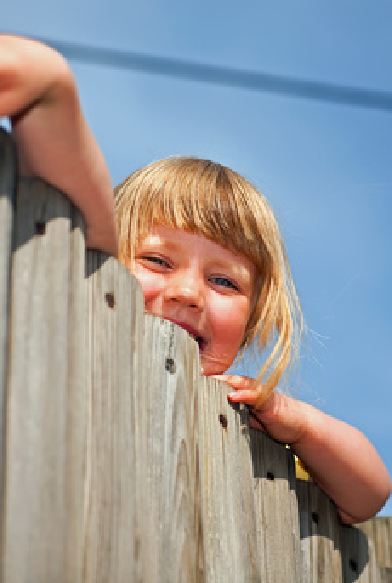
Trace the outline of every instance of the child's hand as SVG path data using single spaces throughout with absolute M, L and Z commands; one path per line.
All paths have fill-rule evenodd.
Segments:
M 273 438 L 284 443 L 291 444 L 293 450 L 305 465 L 314 480 L 335 502 L 342 520 L 347 523 L 360 522 L 373 516 L 383 505 L 391 492 L 391 481 L 387 470 L 374 448 L 361 432 L 345 423 L 329 416 L 312 406 L 279 393 L 263 396 L 263 387 L 251 378 L 233 375 L 218 375 L 214 377 L 225 382 L 235 390 L 227 395 L 231 403 L 242 403 L 250 406 L 252 411 L 251 426 L 265 431 Z
M 247 404 L 250 408 L 250 418 L 249 423 L 251 427 L 264 431 L 278 441 L 289 444 L 293 444 L 299 441 L 304 434 L 307 420 L 306 409 L 306 405 L 298 401 L 280 393 L 272 393 L 266 400 L 263 394 L 263 387 L 253 379 L 248 377 L 235 375 L 216 375 L 215 378 L 226 383 L 235 390 L 228 395 L 229 402 Z

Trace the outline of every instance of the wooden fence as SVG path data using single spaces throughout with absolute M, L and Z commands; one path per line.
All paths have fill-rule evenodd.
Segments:
M 131 275 L 117 261 L 97 252 L 85 252 L 82 220 L 66 198 L 37 179 L 17 179 L 12 143 L 4 134 L 0 140 L 0 304 L 1 504 L 2 516 L 1 545 L 2 583 L 9 583 L 242 582 L 295 583 L 384 582 L 392 579 L 391 518 L 375 518 L 359 528 L 340 525 L 332 502 L 313 484 L 296 480 L 291 452 L 259 432 L 248 429 L 247 410 L 231 408 L 226 399 L 226 387 L 200 375 L 196 345 L 185 332 L 172 324 L 143 314 L 143 297 Z

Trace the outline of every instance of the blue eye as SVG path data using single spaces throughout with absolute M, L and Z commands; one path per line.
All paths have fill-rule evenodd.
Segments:
M 231 280 L 228 278 L 221 276 L 213 276 L 215 277 L 211 277 L 211 282 L 215 284 L 216 285 L 227 288 L 236 290 L 238 291 L 239 289 L 237 285 Z

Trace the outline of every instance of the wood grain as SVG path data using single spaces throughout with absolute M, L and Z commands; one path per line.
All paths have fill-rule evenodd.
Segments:
M 136 523 L 139 535 L 138 542 L 139 572 L 143 573 L 145 581 L 179 582 L 185 580 L 192 582 L 198 580 L 198 553 L 199 507 L 197 497 L 198 490 L 196 456 L 195 398 L 199 373 L 196 345 L 184 331 L 165 321 L 146 315 L 143 340 L 138 357 L 139 384 L 134 386 L 136 463 L 137 491 Z
M 302 579 L 304 583 L 311 583 L 315 581 L 322 583 L 334 582 L 341 583 L 343 579 L 341 552 L 341 526 L 334 505 L 323 492 L 312 483 L 307 481 L 297 480 L 297 491 L 299 506 L 302 565 L 303 572 Z
M 71 209 L 69 201 L 34 179 L 20 182 L 17 199 L 12 274 L 9 352 L 6 460 L 7 470 L 5 492 L 4 540 L 5 554 L 4 568 L 6 581 L 58 581 L 63 578 L 67 538 L 66 482 L 68 385 L 67 381 L 68 371 L 67 353 L 69 321 L 68 312 L 68 299 L 70 276 L 70 231 Z
M 287 582 L 300 581 L 299 527 L 295 493 L 292 487 L 294 467 L 288 451 L 262 434 L 249 429 L 247 411 L 243 409 L 235 410 L 227 403 L 227 387 L 205 379 L 199 390 L 199 445 L 205 581 L 276 581 Z
M 133 277 L 114 259 L 100 253 L 85 250 L 82 219 L 64 197 L 37 179 L 19 181 L 14 217 L 12 201 L 13 181 L 12 144 L 0 135 L 3 167 L 0 173 L 0 252 L 1 426 L 2 583 L 121 583 L 125 582 L 168 583 L 259 582 L 263 583 L 386 582 L 391 575 L 391 518 L 377 518 L 357 527 L 345 527 L 339 522 L 334 505 L 314 484 L 296 481 L 291 451 L 261 433 L 249 429 L 247 408 L 232 408 L 227 401 L 227 386 L 200 375 L 197 345 L 185 332 L 169 322 L 144 314 L 142 294 Z
M 87 264 L 89 295 L 89 335 L 88 342 L 89 362 L 87 427 L 85 497 L 85 533 L 84 582 L 119 582 L 135 580 L 134 560 L 132 560 L 134 532 L 135 493 L 134 459 L 134 415 L 132 396 L 134 378 L 132 353 L 135 331 L 135 312 L 143 313 L 143 303 L 139 290 L 132 286 L 128 272 L 115 260 L 99 253 L 89 251 Z
M 345 583 L 381 583 L 381 571 L 376 561 L 376 557 L 372 541 L 366 537 L 362 530 L 354 526 L 342 526 L 341 537 L 342 545 L 341 547 L 342 557 L 343 579 Z
M 11 262 L 11 256 L 14 202 L 16 185 L 16 162 L 13 144 L 10 137 L 0 128 L 0 511 L 3 516 L 5 511 L 3 507 L 4 497 L 5 471 L 6 467 L 4 454 L 5 448 L 7 420 L 6 416 L 7 400 L 6 382 L 8 359 L 8 325 L 10 306 Z M 0 560 L 2 564 L 3 543 L 2 545 L 3 529 L 0 534 Z
M 358 526 L 372 542 L 375 550 L 377 563 L 381 566 L 392 569 L 392 521 L 390 517 L 376 517 L 359 525 Z
M 263 580 L 265 568 L 258 551 L 257 529 L 252 474 L 252 463 L 249 444 L 248 420 L 245 411 L 237 412 L 227 404 L 227 387 L 212 380 L 200 379 L 198 416 L 199 434 L 199 456 L 200 488 L 203 534 L 204 582 L 221 582 L 230 580 L 239 582 Z

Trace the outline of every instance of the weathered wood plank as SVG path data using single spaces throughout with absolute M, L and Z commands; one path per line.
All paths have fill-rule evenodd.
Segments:
M 134 384 L 135 422 L 136 498 L 136 540 L 139 581 L 164 582 L 199 581 L 199 517 L 196 448 L 195 403 L 199 371 L 196 343 L 191 340 L 185 332 L 172 324 L 146 315 L 143 342 L 138 357 L 138 385 Z
M 12 265 L 12 308 L 10 320 L 10 353 L 8 379 L 6 461 L 7 467 L 4 516 L 4 569 L 6 582 L 21 581 L 64 581 L 67 543 L 67 448 L 68 370 L 67 353 L 69 322 L 68 313 L 70 270 L 70 221 L 72 213 L 69 201 L 35 179 L 21 182 L 17 198 L 13 260 Z
M 340 526 L 335 506 L 320 489 L 310 482 L 297 480 L 297 491 L 299 507 L 302 563 L 302 583 L 311 583 L 315 581 L 319 583 L 328 583 L 332 581 L 338 583 L 343 582 L 341 555 Z
M 68 370 L 66 407 L 66 432 L 63 443 L 57 444 L 66 449 L 65 488 L 66 525 L 64 524 L 66 544 L 64 549 L 65 559 L 63 578 L 64 583 L 84 583 L 84 567 L 85 539 L 87 449 L 86 444 L 88 429 L 89 394 L 88 373 L 90 369 L 88 325 L 88 288 L 86 279 L 84 225 L 79 212 L 72 208 L 72 229 L 70 235 L 70 256 L 68 302 Z
M 118 583 L 136 580 L 133 556 L 135 497 L 135 482 L 134 413 L 132 400 L 135 378 L 132 357 L 134 342 L 141 342 L 142 338 L 135 338 L 135 320 L 143 314 L 143 300 L 140 291 L 131 283 L 128 271 L 115 260 L 98 253 L 88 252 L 90 331 L 89 345 L 90 377 L 88 381 L 89 398 L 85 503 L 86 507 L 86 542 L 84 562 L 84 581 L 93 583 L 106 582 Z
M 7 419 L 5 415 L 6 393 L 6 376 L 8 349 L 7 350 L 8 317 L 10 306 L 10 276 L 13 216 L 13 207 L 15 191 L 16 171 L 16 164 L 14 150 L 11 138 L 0 128 L 0 512 L 3 516 L 2 504 L 3 504 L 5 474 L 4 443 Z M 0 549 L 3 549 L 2 540 L 2 532 L 0 538 Z M 1 564 L 3 559 L 0 557 Z
M 227 402 L 227 387 L 205 380 L 199 391 L 199 444 L 205 581 L 238 581 L 289 582 L 300 581 L 298 533 L 299 529 L 294 490 L 290 491 L 290 474 L 293 470 L 288 451 L 259 432 L 249 429 L 246 409 L 233 410 Z
M 202 514 L 204 566 L 204 579 L 206 583 L 230 581 L 240 582 L 265 580 L 265 565 L 258 555 L 257 522 L 253 492 L 252 470 L 247 413 L 243 410 L 237 413 L 227 402 L 227 386 L 212 380 L 204 379 L 200 381 L 198 414 L 199 430 L 199 444 L 200 490 Z
M 302 582 L 301 571 L 301 558 L 299 540 L 298 504 L 295 489 L 295 470 L 294 461 L 291 451 L 284 446 L 275 442 L 264 434 L 251 430 L 251 442 L 256 514 L 257 518 L 259 547 L 259 556 L 264 561 L 266 569 L 265 581 L 269 583 L 282 582 Z

